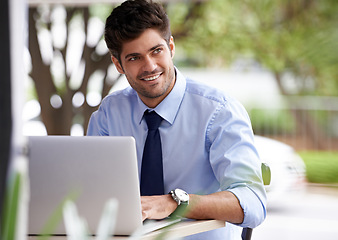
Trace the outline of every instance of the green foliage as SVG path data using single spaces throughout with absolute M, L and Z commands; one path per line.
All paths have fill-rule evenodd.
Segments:
M 318 183 L 338 183 L 338 152 L 317 152 L 309 151 L 307 152 L 299 152 L 300 156 L 302 157 L 304 161 L 306 166 L 306 170 L 307 178 L 309 182 Z
M 43 227 L 37 238 L 37 240 L 49 240 L 51 236 L 47 234 L 49 234 L 55 230 L 61 224 L 62 220 L 62 212 L 65 206 L 66 202 L 70 201 L 74 201 L 78 198 L 79 194 L 78 192 L 73 192 L 64 197 L 64 198 L 53 211 L 50 217 L 48 218 Z
M 304 84 L 299 84 L 298 94 L 338 95 L 338 87 L 338 1 L 332 0 L 315 1 L 303 0 L 248 0 L 244 1 L 228 0 L 210 0 L 204 2 L 202 7 L 194 9 L 191 5 L 181 3 L 175 7 L 169 8 L 169 16 L 173 19 L 172 24 L 173 34 L 176 39 L 177 45 L 183 46 L 186 57 L 194 59 L 197 64 L 204 67 L 229 66 L 235 59 L 242 58 L 253 59 L 276 74 L 292 73 L 300 83 L 307 81 L 314 81 L 312 88 L 303 88 Z M 182 37 L 184 30 L 186 34 Z M 175 36 L 178 32 L 178 37 Z
M 17 233 L 16 229 L 18 220 L 18 212 L 20 195 L 22 183 L 22 177 L 19 173 L 14 176 L 13 182 L 10 183 L 8 188 L 7 189 L 5 198 L 4 209 L 3 219 L 2 220 L 3 226 L 1 226 L 2 231 L 1 234 L 2 234 L 1 239 L 11 240 L 15 240 L 17 238 L 16 233 Z
M 97 17 L 103 22 L 105 22 L 107 17 L 109 16 L 113 8 L 114 7 L 110 4 L 102 4 L 96 3 L 98 4 L 93 4 L 89 6 L 89 12 L 91 16 L 93 16 Z
M 295 128 L 295 123 L 293 118 L 288 110 L 265 109 L 252 109 L 249 113 L 253 128 L 255 134 L 262 135 L 285 134 L 289 134 L 293 132 Z

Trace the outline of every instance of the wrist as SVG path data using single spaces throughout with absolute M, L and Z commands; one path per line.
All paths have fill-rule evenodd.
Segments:
M 176 203 L 176 207 L 170 216 L 170 217 L 175 218 L 179 218 L 183 216 L 185 216 L 189 202 L 189 194 L 187 194 L 184 190 L 180 189 L 175 189 L 171 191 L 170 191 L 168 195 L 171 196 L 172 200 Z
M 165 195 L 167 200 L 167 210 L 169 211 L 169 215 L 176 210 L 177 206 L 178 206 L 176 201 L 172 198 L 170 194 L 166 194 L 168 195 Z

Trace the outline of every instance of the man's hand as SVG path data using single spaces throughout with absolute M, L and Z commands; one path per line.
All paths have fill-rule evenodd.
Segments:
M 242 223 L 244 219 L 244 213 L 236 196 L 232 192 L 226 191 L 221 191 L 223 192 L 218 192 L 207 195 L 201 195 L 189 194 L 189 204 L 187 212 L 185 217 L 193 219 L 209 219 L 224 220 L 233 223 Z M 167 195 L 153 196 L 141 196 L 142 214 L 143 220 L 148 219 L 162 219 L 169 216 L 177 207 L 177 204 L 168 193 Z
M 148 219 L 162 219 L 167 217 L 177 208 L 177 204 L 168 193 L 167 195 L 151 196 L 141 196 L 141 198 L 142 216 L 143 220 Z

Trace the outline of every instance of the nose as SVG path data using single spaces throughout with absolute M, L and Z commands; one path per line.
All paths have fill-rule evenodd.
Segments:
M 157 68 L 157 64 L 155 60 L 156 59 L 154 59 L 150 56 L 146 56 L 144 59 L 142 69 L 145 72 L 151 72 Z

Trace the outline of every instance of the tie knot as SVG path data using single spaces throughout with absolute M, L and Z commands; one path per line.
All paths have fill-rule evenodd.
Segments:
M 154 130 L 158 129 L 159 126 L 162 120 L 162 117 L 160 116 L 154 111 L 148 112 L 150 111 L 146 111 L 144 114 L 145 119 L 149 130 Z

